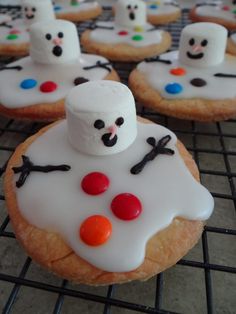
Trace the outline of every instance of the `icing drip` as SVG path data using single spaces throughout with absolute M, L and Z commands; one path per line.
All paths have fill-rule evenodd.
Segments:
M 39 172 L 48 173 L 54 171 L 68 171 L 72 168 L 68 165 L 64 165 L 52 166 L 53 165 L 41 166 L 35 165 L 30 161 L 29 157 L 22 155 L 23 165 L 19 167 L 14 167 L 12 168 L 15 174 L 21 173 L 19 178 L 16 182 L 16 187 L 20 188 L 21 187 L 23 186 L 31 172 Z
M 149 153 L 145 155 L 141 162 L 140 162 L 131 168 L 130 172 L 135 175 L 140 173 L 144 168 L 148 162 L 153 161 L 157 156 L 161 154 L 172 155 L 174 154 L 174 151 L 172 149 L 166 148 L 165 147 L 171 139 L 171 137 L 169 134 L 158 141 L 158 143 L 157 144 L 155 138 L 151 137 L 150 136 L 147 140 L 147 143 L 153 147 L 153 148 Z

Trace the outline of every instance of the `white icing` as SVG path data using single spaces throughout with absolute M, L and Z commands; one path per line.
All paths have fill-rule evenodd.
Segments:
M 114 29 L 102 29 L 98 28 L 91 31 L 90 36 L 91 40 L 99 43 L 114 44 L 125 43 L 130 45 L 134 47 L 143 47 L 154 44 L 162 44 L 162 30 L 157 30 L 147 31 L 154 27 L 150 24 L 146 23 L 146 24 L 141 31 L 135 31 L 135 28 L 130 28 L 118 26 L 112 22 L 97 22 L 96 25 L 101 26 L 110 27 L 114 27 Z M 133 40 L 132 37 L 140 34 L 143 38 L 142 40 L 138 41 Z M 129 34 L 122 36 L 118 34 L 120 31 L 125 31 Z
M 23 68 L 21 71 L 9 70 L 0 71 L 0 103 L 8 108 L 17 108 L 26 107 L 33 104 L 48 103 L 52 103 L 65 97 L 74 85 L 74 79 L 78 77 L 83 77 L 89 80 L 95 80 L 102 79 L 108 75 L 108 71 L 101 68 L 97 68 L 88 70 L 84 70 L 83 67 L 94 65 L 98 61 L 104 63 L 109 62 L 105 58 L 98 56 L 86 54 L 81 54 L 80 58 L 74 63 L 57 65 L 53 65 L 34 63 L 30 57 L 27 57 L 9 64 L 7 66 L 22 66 Z M 42 93 L 39 88 L 41 84 L 46 81 L 52 81 L 59 85 L 58 86 L 57 90 L 51 93 Z M 31 78 L 37 80 L 37 86 L 31 89 L 25 90 L 19 87 L 22 81 Z
M 224 61 L 225 52 L 227 41 L 227 30 L 223 26 L 213 23 L 202 22 L 204 23 L 196 23 L 185 26 L 181 33 L 179 48 L 179 58 L 181 63 L 184 64 L 195 67 L 208 67 L 218 65 Z M 199 60 L 194 58 L 200 56 Z
M 45 64 L 62 64 L 71 62 L 75 62 L 75 60 L 78 60 L 80 53 L 80 48 L 79 41 L 75 24 L 71 22 L 63 20 L 51 20 L 53 21 L 42 22 L 36 23 L 31 26 L 30 31 L 30 55 L 33 61 L 38 62 Z M 57 49 L 61 49 L 60 55 L 57 55 L 55 50 Z
M 61 14 L 72 13 L 77 13 L 94 9 L 98 8 L 99 6 L 98 2 L 95 1 L 87 2 L 82 1 L 78 1 L 78 5 L 72 5 L 71 6 L 70 1 L 66 1 L 65 0 L 61 1 L 55 1 L 54 10 L 56 14 L 56 15 L 60 16 Z
M 180 11 L 180 8 L 175 5 L 171 4 L 175 1 L 161 0 L 146 0 L 147 12 L 148 15 L 155 15 L 157 16 L 162 15 L 166 15 L 176 13 Z
M 6 14 L 0 14 L 0 24 L 10 22 L 12 20 L 11 16 L 10 16 Z
M 26 25 L 30 26 L 34 23 L 42 21 L 46 21 L 48 20 L 55 19 L 55 16 L 51 0 L 23 0 L 22 3 L 22 8 L 25 21 Z
M 232 34 L 231 33 L 230 37 L 234 44 L 236 44 L 236 33 Z
M 141 26 L 145 26 L 146 22 L 146 7 L 144 2 L 140 0 L 118 0 L 115 5 L 115 22 L 117 25 L 130 28 L 130 27 Z
M 230 2 L 224 1 L 224 3 L 220 3 L 216 6 L 207 5 L 196 7 L 196 14 L 200 16 L 212 17 L 219 18 L 232 22 L 236 22 L 235 15 L 236 14 L 231 11 L 236 10 L 236 5 L 232 5 L 232 4 L 231 0 Z M 229 8 L 229 10 L 224 10 L 224 8 L 226 4 Z
M 95 155 L 104 155 L 117 153 L 125 149 L 132 144 L 135 139 L 137 134 L 135 101 L 131 92 L 125 85 L 120 83 L 111 81 L 95 81 L 86 83 L 72 89 L 66 98 L 66 106 L 68 130 L 68 136 L 71 143 L 76 149 L 83 153 Z M 112 136 L 111 140 L 117 138 L 116 144 L 115 141 L 112 146 L 105 146 L 102 141 L 101 138 L 105 133 Z M 106 125 L 100 129 L 94 128 L 94 122 L 101 119 Z M 115 123 L 118 118 L 124 118 L 124 123 L 120 126 Z M 90 90 L 94 94 L 91 98 Z
M 51 165 L 67 164 L 71 166 L 71 172 L 31 173 L 23 187 L 16 190 L 18 205 L 22 214 L 30 223 L 39 228 L 59 233 L 74 252 L 91 264 L 103 270 L 113 272 L 124 272 L 133 270 L 140 266 L 144 260 L 146 243 L 154 234 L 168 226 L 176 216 L 194 220 L 205 220 L 211 215 L 213 208 L 213 199 L 209 192 L 194 179 L 186 167 L 178 151 L 175 147 L 176 137 L 172 132 L 162 126 L 154 125 L 149 125 L 138 123 L 138 135 L 134 143 L 126 150 L 118 154 L 100 157 L 81 154 L 72 148 L 67 139 L 66 121 L 62 121 L 35 140 L 30 146 L 25 153 L 36 165 Z M 79 236 L 79 229 L 82 222 L 88 217 L 95 214 L 106 216 L 112 222 L 112 235 L 105 244 L 94 248 L 89 246 L 82 242 Z M 111 200 L 117 195 L 125 192 L 132 193 L 138 197 L 142 203 L 143 211 L 139 217 L 131 221 L 124 221 L 115 217 L 110 209 Z M 175 155 L 171 156 L 160 155 L 150 162 L 139 175 L 130 175 L 130 168 L 142 159 L 144 155 L 150 151 L 152 147 L 145 142 L 148 137 L 153 136 L 158 140 L 169 133 L 173 139 L 166 146 L 175 150 Z M 110 187 L 104 194 L 97 196 L 90 196 L 85 194 L 80 187 L 83 177 L 93 171 L 99 171 L 105 173 L 110 179 Z M 19 175 L 14 175 L 16 181 Z
M 210 67 L 204 67 L 200 68 L 187 66 L 180 63 L 177 52 L 170 52 L 160 56 L 160 59 L 172 60 L 172 64 L 170 65 L 157 62 L 153 62 L 149 63 L 143 62 L 138 65 L 138 70 L 143 73 L 150 85 L 162 95 L 162 97 L 169 99 L 199 98 L 212 99 L 232 99 L 236 98 L 236 91 L 235 86 L 236 82 L 236 78 L 226 78 L 214 77 L 214 74 L 219 73 L 236 74 L 236 59 L 225 59 L 225 61 L 219 65 Z M 178 94 L 170 94 L 165 91 L 165 86 L 168 84 L 173 82 L 181 84 L 183 88 L 182 92 Z M 190 84 L 190 81 L 195 78 L 203 78 L 207 83 L 207 85 L 202 87 L 195 87 Z M 182 76 L 177 76 L 173 75 L 169 72 L 172 68 L 183 67 L 186 71 L 186 75 Z
M 18 19 L 7 23 L 7 24 L 12 26 L 11 28 L 5 27 L 0 27 L 0 44 L 3 45 L 15 45 L 29 42 L 29 33 L 28 28 L 25 24 L 24 20 L 22 19 Z M 8 36 L 15 32 L 16 31 L 17 38 L 13 40 L 9 39 L 8 40 Z

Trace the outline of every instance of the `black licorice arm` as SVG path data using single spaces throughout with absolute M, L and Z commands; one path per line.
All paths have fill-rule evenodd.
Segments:
M 22 66 L 11 66 L 13 67 L 9 66 L 5 66 L 5 67 L 0 68 L 0 71 L 7 70 L 14 70 L 21 71 L 23 69 Z
M 96 68 L 101 68 L 105 69 L 109 72 L 111 72 L 111 68 L 108 66 L 112 64 L 110 62 L 102 63 L 101 61 L 97 61 L 95 65 L 83 67 L 84 70 L 90 70 Z
M 226 78 L 236 78 L 236 74 L 232 74 L 222 73 L 218 73 L 214 74 L 215 77 Z
M 132 173 L 130 174 L 136 175 L 140 173 L 143 170 L 147 163 L 155 159 L 158 155 L 162 154 L 169 155 L 174 155 L 174 150 L 170 149 L 165 147 L 171 139 L 171 137 L 172 136 L 168 135 L 159 140 L 157 144 L 156 141 L 154 137 L 150 137 L 147 139 L 147 143 L 153 147 L 153 148 L 150 152 L 146 154 L 142 160 L 131 168 L 130 172 Z
M 15 174 L 20 173 L 20 177 L 19 178 L 16 182 L 16 187 L 21 188 L 19 187 L 23 186 L 31 172 L 39 172 L 48 173 L 54 171 L 68 171 L 72 168 L 68 165 L 61 165 L 51 166 L 53 165 L 41 166 L 35 165 L 30 161 L 29 157 L 22 155 L 23 164 L 19 167 L 13 167 L 12 169 Z
M 146 58 L 144 61 L 148 63 L 154 62 L 158 62 L 168 64 L 172 64 L 172 61 L 170 60 L 160 59 L 157 55 L 157 57 Z

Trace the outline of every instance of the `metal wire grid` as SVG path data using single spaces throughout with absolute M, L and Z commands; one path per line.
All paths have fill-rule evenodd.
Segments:
M 187 146 L 188 150 L 192 153 L 196 162 L 199 167 L 201 175 L 211 176 L 213 180 L 217 175 L 226 178 L 230 187 L 230 193 L 219 193 L 211 192 L 215 199 L 231 200 L 236 210 L 236 200 L 235 185 L 236 169 L 233 170 L 229 159 L 236 156 L 236 150 L 227 148 L 227 140 L 236 141 L 236 120 L 232 120 L 211 124 L 213 128 L 203 127 L 199 127 L 199 123 L 193 121 L 189 122 L 184 122 L 163 116 L 146 109 L 138 104 L 137 107 L 138 114 L 153 121 L 168 127 L 177 134 L 180 139 L 188 136 L 191 140 L 191 144 Z M 68 296 L 98 303 L 104 305 L 102 313 L 107 314 L 112 313 L 113 306 L 142 313 L 157 313 L 164 314 L 169 313 L 173 314 L 178 312 L 169 311 L 163 307 L 163 285 L 165 273 L 162 273 L 156 276 L 156 291 L 155 295 L 154 306 L 147 306 L 144 304 L 125 301 L 114 296 L 116 286 L 112 285 L 107 287 L 107 293 L 105 297 L 94 293 L 88 293 L 80 290 L 76 290 L 68 288 L 68 281 L 62 280 L 60 286 L 52 285 L 36 280 L 30 280 L 25 278 L 30 268 L 32 261 L 28 256 L 25 261 L 23 266 L 18 276 L 14 276 L 3 273 L 0 273 L 0 283 L 5 281 L 14 284 L 14 286 L 4 306 L 2 313 L 11 313 L 19 292 L 22 287 L 29 287 L 54 293 L 58 295 L 53 311 L 53 313 L 61 313 L 63 306 L 64 298 Z M 181 267 L 198 268 L 204 270 L 205 280 L 206 306 L 205 311 L 210 314 L 215 312 L 215 306 L 214 287 L 212 283 L 212 271 L 217 271 L 236 275 L 236 267 L 212 263 L 210 262 L 208 244 L 208 237 L 210 233 L 227 235 L 228 238 L 236 235 L 236 230 L 214 226 L 206 226 L 203 233 L 202 238 L 203 262 L 183 259 L 178 262 Z M 10 119 L 5 118 L 0 121 L 0 153 L 14 152 L 16 146 L 9 146 L 2 143 L 1 139 L 9 135 L 21 136 L 22 140 L 33 134 L 44 125 L 41 123 L 30 123 L 20 122 Z M 210 154 L 213 159 L 215 155 L 221 155 L 224 161 L 225 171 L 202 168 L 199 162 L 199 154 L 204 153 Z M 173 39 L 173 44 L 172 49 L 177 48 L 180 32 L 184 25 L 188 24 L 188 12 L 184 10 L 180 21 L 162 28 L 171 32 Z M 128 75 L 136 64 L 124 64 L 116 62 L 114 66 L 118 72 L 123 82 L 127 82 Z M 218 139 L 220 144 L 220 148 L 199 148 L 197 143 L 200 136 L 210 137 L 210 140 Z M 0 239 L 3 237 L 15 240 L 14 233 L 7 231 L 10 221 L 7 215 L 0 225 Z M 0 7 L 0 13 L 9 13 L 15 17 L 19 16 L 19 7 Z M 7 156 L 2 165 L 0 165 L 0 180 L 3 175 L 9 158 Z M 91 21 L 78 25 L 78 32 L 81 33 L 90 25 Z M 110 10 L 106 9 L 100 20 L 109 20 L 111 16 Z M 12 61 L 12 58 L 1 59 L 2 64 Z M 233 125 L 232 131 L 227 132 L 227 124 Z M 0 190 L 0 204 L 5 200 L 3 195 Z M 32 313 L 37 313 L 34 309 Z

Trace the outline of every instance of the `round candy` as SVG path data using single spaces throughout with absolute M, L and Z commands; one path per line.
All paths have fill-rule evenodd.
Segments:
M 88 174 L 82 179 L 81 186 L 84 192 L 90 195 L 98 195 L 103 193 L 108 189 L 110 182 L 108 178 L 105 174 L 98 172 L 93 172 Z
M 43 83 L 40 86 L 40 91 L 44 93 L 48 93 L 53 92 L 57 89 L 57 84 L 51 81 L 47 81 Z
M 229 11 L 230 9 L 230 7 L 226 5 L 225 4 L 222 8 L 222 10 Z
M 118 35 L 123 36 L 129 35 L 128 34 L 128 32 L 126 31 L 120 31 L 119 30 Z
M 156 4 L 152 4 L 148 6 L 150 10 L 151 9 L 157 9 L 158 7 L 158 5 Z
M 21 33 L 20 30 L 14 29 L 10 31 L 9 34 L 20 34 Z
M 111 209 L 115 216 L 123 220 L 132 220 L 136 218 L 141 214 L 142 210 L 142 205 L 140 201 L 135 195 L 127 193 L 123 193 L 116 196 L 112 201 L 111 205 Z
M 184 68 L 178 67 L 179 68 L 174 68 L 170 70 L 170 73 L 173 75 L 180 76 L 184 76 L 186 74 L 186 70 Z
M 37 81 L 33 79 L 27 79 L 23 80 L 20 84 L 20 87 L 23 89 L 30 89 L 34 88 L 37 84 Z
M 143 32 L 144 31 L 143 27 L 139 26 L 135 26 L 137 27 L 134 27 L 134 31 L 137 32 Z
M 59 11 L 63 8 L 62 7 L 57 5 L 58 6 L 54 6 L 54 11 Z
M 132 38 L 132 40 L 136 41 L 140 41 L 143 40 L 143 36 L 139 35 L 134 35 Z
M 204 80 L 200 78 L 195 78 L 191 80 L 190 83 L 192 85 L 196 87 L 202 87 L 208 84 L 207 83 L 205 80 Z
M 98 246 L 104 244 L 110 238 L 112 231 L 112 225 L 108 218 L 104 216 L 98 215 L 93 215 L 84 220 L 80 228 L 80 237 L 84 243 L 85 243 L 90 246 Z
M 231 11 L 233 12 L 231 13 L 236 14 L 236 10 L 235 9 Z
M 15 40 L 19 37 L 18 36 L 17 34 L 11 34 L 7 35 L 6 39 L 9 40 Z
M 181 93 L 183 89 L 182 85 L 181 85 L 178 83 L 170 83 L 165 86 L 165 91 L 170 94 L 177 94 Z

